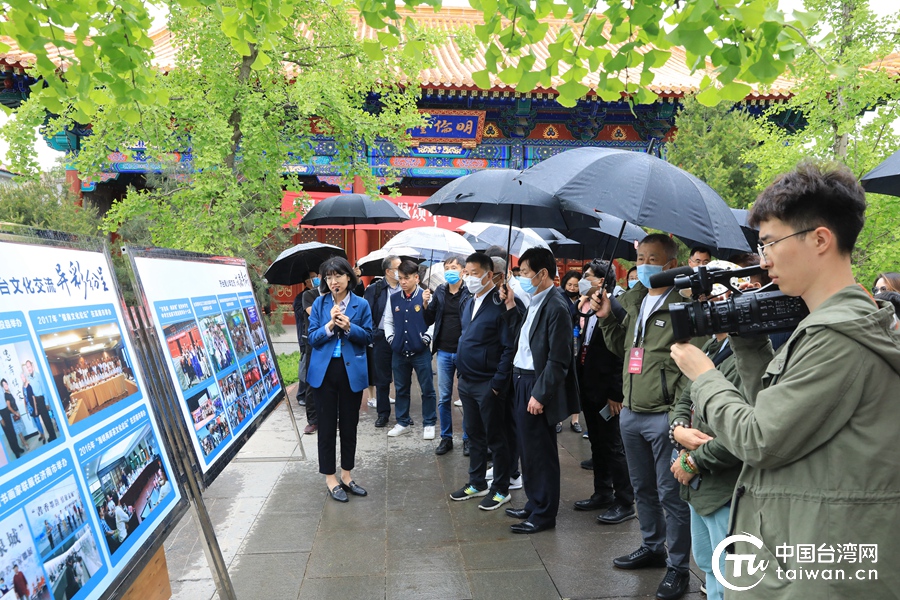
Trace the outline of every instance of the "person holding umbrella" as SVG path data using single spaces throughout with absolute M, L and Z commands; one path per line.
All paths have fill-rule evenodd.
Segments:
M 312 349 L 307 381 L 312 389 L 319 420 L 318 448 L 320 473 L 325 475 L 329 495 L 336 501 L 348 503 L 348 493 L 358 496 L 366 496 L 367 492 L 352 480 L 351 472 L 355 465 L 357 430 L 362 391 L 368 384 L 366 348 L 372 340 L 372 315 L 368 304 L 350 291 L 357 286 L 357 278 L 350 264 L 345 258 L 335 257 L 323 263 L 320 269 L 325 285 L 319 287 L 324 294 L 315 300 L 310 316 L 308 341 Z M 339 483 L 336 473 L 335 441 L 340 426 L 341 462 L 341 477 Z
M 388 311 L 391 297 L 400 292 L 398 268 L 401 262 L 400 256 L 390 254 L 382 260 L 382 270 L 384 277 L 373 283 L 365 290 L 364 297 L 369 305 L 373 320 L 374 331 L 373 338 L 373 354 L 375 369 L 372 379 L 376 389 L 376 404 L 378 417 L 375 422 L 375 428 L 382 428 L 387 426 L 391 413 L 390 386 L 392 382 L 392 366 L 393 352 L 385 337 L 385 318 Z

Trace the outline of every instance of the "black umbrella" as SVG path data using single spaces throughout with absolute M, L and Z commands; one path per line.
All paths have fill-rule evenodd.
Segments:
M 900 150 L 898 150 L 864 176 L 860 180 L 864 188 L 867 192 L 884 194 L 895 196 L 900 196 Z
M 751 249 L 755 249 L 759 241 L 759 233 L 758 229 L 750 227 L 748 222 L 749 216 L 749 211 L 742 209 L 736 209 L 732 208 L 731 211 L 738 222 L 744 235 L 745 240 L 749 245 Z M 746 253 L 746 250 L 742 250 L 724 247 L 711 247 L 710 250 L 715 257 L 727 260 L 737 255 Z M 676 236 L 689 248 L 708 246 L 707 245 L 683 236 Z
M 637 257 L 634 242 L 642 240 L 647 234 L 644 230 L 637 226 L 626 222 L 621 219 L 608 214 L 602 214 L 600 224 L 596 227 L 574 230 L 567 233 L 569 238 L 596 248 L 602 248 L 600 254 L 607 258 L 620 258 L 631 261 L 635 261 Z
M 402 222 L 410 219 L 409 215 L 402 209 L 389 200 L 375 199 L 363 194 L 342 194 L 323 199 L 309 210 L 300 222 L 300 226 L 353 226 L 365 224 L 375 224 L 395 222 Z
M 637 225 L 654 228 L 690 238 L 709 245 L 749 250 L 739 226 L 727 205 L 715 191 L 696 177 L 658 158 L 644 153 L 604 148 L 585 147 L 566 151 L 537 164 L 523 172 L 518 179 L 558 198 L 564 209 L 591 214 L 597 211 L 615 216 Z
M 321 265 L 326 260 L 334 256 L 347 257 L 346 252 L 337 246 L 315 242 L 311 242 L 296 245 L 282 252 L 266 271 L 264 277 L 269 284 L 292 285 L 305 281 L 310 271 L 318 272 Z

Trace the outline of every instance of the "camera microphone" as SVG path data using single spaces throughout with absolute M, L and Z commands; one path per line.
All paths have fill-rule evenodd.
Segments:
M 652 288 L 661 288 L 673 286 L 677 277 L 693 275 L 695 271 L 693 267 L 685 266 L 664 271 L 650 277 L 650 283 Z

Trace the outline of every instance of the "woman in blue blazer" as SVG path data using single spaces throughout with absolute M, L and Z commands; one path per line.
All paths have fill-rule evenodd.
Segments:
M 307 377 L 318 414 L 318 448 L 320 473 L 325 474 L 328 491 L 332 498 L 341 502 L 348 502 L 347 493 L 365 497 L 368 492 L 353 481 L 351 472 L 355 465 L 358 423 L 362 392 L 368 385 L 366 349 L 373 339 L 371 310 L 367 302 L 350 291 L 356 287 L 358 280 L 349 262 L 345 258 L 333 257 L 322 264 L 320 270 L 322 294 L 313 303 L 309 320 L 308 342 L 312 349 Z M 342 473 L 339 481 L 336 475 L 336 451 L 335 447 L 338 424 L 340 425 L 341 466 Z

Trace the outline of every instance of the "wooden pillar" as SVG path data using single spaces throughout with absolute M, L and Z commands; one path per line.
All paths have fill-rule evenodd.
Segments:
M 170 600 L 172 593 L 164 548 L 162 545 L 155 554 L 143 567 L 142 571 L 123 596 L 121 600 Z
M 79 177 L 79 174 L 77 170 L 66 168 L 65 175 L 66 183 L 72 193 L 77 199 L 77 205 L 82 206 L 82 194 L 81 187 L 82 183 Z
M 348 256 L 352 265 L 360 258 L 368 254 L 370 250 L 368 232 L 365 230 L 351 230 L 348 231 L 348 237 L 353 241 L 348 240 Z M 352 193 L 365 194 L 365 188 L 360 177 L 356 176 L 353 181 L 352 189 Z

